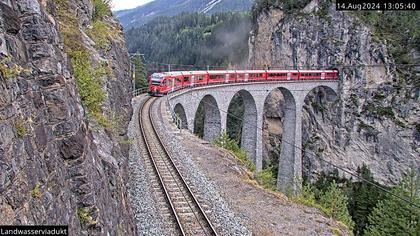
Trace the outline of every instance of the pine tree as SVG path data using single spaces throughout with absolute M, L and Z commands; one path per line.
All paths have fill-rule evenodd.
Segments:
M 420 209 L 417 207 L 400 199 L 388 194 L 384 200 L 380 201 L 368 218 L 369 220 L 369 225 L 365 231 L 365 235 L 370 236 L 395 235 L 420 236 Z M 405 177 L 400 185 L 392 189 L 391 192 L 399 197 L 404 198 L 412 202 L 418 206 L 420 205 L 420 181 L 418 175 L 415 170 L 411 170 L 409 174 Z
M 354 231 L 355 235 L 361 235 L 366 227 L 368 220 L 368 216 L 372 211 L 377 204 L 379 200 L 383 198 L 383 191 L 382 191 L 368 183 L 364 181 L 359 181 L 351 184 L 352 188 L 349 194 L 349 207 L 350 213 L 356 225 Z M 378 185 L 380 185 L 375 182 L 371 173 L 367 166 L 364 163 L 363 166 L 357 170 L 358 175 L 363 179 L 368 181 L 373 182 Z
M 350 215 L 347 207 L 348 199 L 344 194 L 338 187 L 335 181 L 333 181 L 322 196 L 320 198 L 320 203 L 325 209 L 327 215 L 336 219 L 344 223 L 351 231 L 354 227 L 354 223 Z
M 138 52 L 134 57 L 133 59 L 133 63 L 135 67 L 134 70 L 135 81 L 135 85 L 136 89 L 144 88 L 148 88 L 147 72 L 141 56 Z

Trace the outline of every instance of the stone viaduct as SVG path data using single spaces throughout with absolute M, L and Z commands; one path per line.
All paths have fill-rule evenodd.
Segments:
M 205 117 L 204 122 L 204 140 L 211 141 L 216 137 L 226 130 L 228 108 L 235 94 L 239 93 L 242 97 L 245 109 L 243 121 L 242 136 L 241 146 L 255 163 L 258 171 L 262 169 L 262 154 L 263 140 L 262 136 L 264 103 L 271 91 L 278 89 L 282 92 L 285 101 L 283 130 L 281 154 L 279 158 L 279 170 L 278 175 L 277 188 L 282 191 L 299 191 L 301 187 L 302 165 L 301 151 L 302 141 L 302 110 L 305 99 L 309 92 L 318 87 L 325 87 L 328 96 L 337 96 L 338 81 L 320 80 L 315 81 L 272 81 L 244 83 L 223 84 L 199 87 L 195 87 L 177 91 L 168 95 L 168 99 L 170 107 L 181 119 L 183 128 L 187 128 L 194 133 L 194 121 L 200 102 L 204 108 Z

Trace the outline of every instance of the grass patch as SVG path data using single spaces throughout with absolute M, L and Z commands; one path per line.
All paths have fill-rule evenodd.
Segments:
M 376 113 L 380 116 L 385 116 L 391 118 L 395 118 L 395 115 L 392 109 L 393 108 L 389 106 L 385 107 L 380 106 L 380 107 L 377 108 Z
M 261 171 L 257 172 L 255 177 L 258 183 L 264 187 L 265 189 L 269 189 L 275 191 L 276 189 L 276 177 L 272 170 L 272 168 L 268 168 Z
M 87 34 L 91 37 L 93 41 L 95 41 L 97 47 L 103 49 L 104 49 L 108 46 L 109 42 L 108 35 L 109 27 L 107 23 L 97 20 L 99 21 L 94 21 L 92 25 L 92 28 L 87 30 Z
M 79 208 L 77 213 L 81 224 L 84 225 L 96 225 L 97 223 L 96 219 L 95 221 L 91 214 L 87 208 Z
M 255 173 L 255 182 L 262 187 L 266 189 L 272 190 L 276 190 L 276 176 L 273 172 L 273 167 L 267 168 L 261 171 L 256 172 L 256 167 L 254 163 L 248 158 L 246 152 L 240 148 L 238 144 L 235 140 L 230 138 L 226 131 L 221 136 L 215 139 L 214 144 L 220 147 L 228 150 L 232 152 L 234 156 L 238 158 L 243 165 L 245 165 L 250 172 Z
M 82 35 L 75 13 L 71 8 L 68 1 L 62 0 L 57 0 L 57 9 L 60 26 L 60 31 L 62 32 L 66 51 L 70 58 L 73 68 L 74 75 L 76 79 L 76 84 L 83 104 L 89 114 L 104 128 L 109 128 L 111 123 L 102 113 L 102 105 L 106 98 L 106 94 L 102 87 L 102 78 L 111 74 L 107 63 L 101 62 L 95 68 L 90 54 L 84 45 L 81 35 Z M 99 12 L 103 12 L 101 2 L 106 3 L 101 0 L 99 1 L 94 0 L 95 12 L 98 6 Z M 102 18 L 103 13 L 98 13 Z
M 347 207 L 348 203 L 348 199 L 343 192 L 337 185 L 334 180 L 333 182 L 329 184 L 329 185 L 325 191 L 319 190 L 314 187 L 314 185 L 309 184 L 305 184 L 302 188 L 301 195 L 291 199 L 294 202 L 316 208 L 320 210 L 329 217 L 331 217 L 341 222 L 347 226 L 352 231 L 355 225 L 355 224 L 351 217 Z
M 16 121 L 15 126 L 16 131 L 19 137 L 22 137 L 26 135 L 27 131 L 25 124 L 23 120 L 19 119 L 20 120 Z
M 31 192 L 31 196 L 34 198 L 39 198 L 37 199 L 41 198 L 42 194 L 40 189 L 41 185 L 40 183 L 37 183 L 35 187 Z
M 214 142 L 215 145 L 228 150 L 232 152 L 248 169 L 249 171 L 253 172 L 257 169 L 256 168 L 255 164 L 248 158 L 246 152 L 242 149 L 239 146 L 235 140 L 229 138 L 229 136 L 225 131 L 221 136 L 215 139 Z
M 106 49 L 109 47 L 110 43 L 110 38 L 118 38 L 118 34 L 115 33 L 113 28 L 107 23 L 103 21 L 97 20 L 98 21 L 94 21 L 91 28 L 87 30 L 87 33 L 92 40 L 96 43 L 96 48 L 101 49 Z
M 111 0 L 92 0 L 92 1 L 94 8 L 93 20 L 102 20 L 104 17 L 113 15 L 111 10 L 110 7 Z
M 32 73 L 32 70 L 29 68 L 23 68 L 22 66 L 12 63 L 12 58 L 9 56 L 7 56 L 0 60 L 0 74 L 1 72 L 3 78 L 7 80 L 15 79 L 17 76 L 23 73 Z
M 87 107 L 90 112 L 97 113 L 101 113 L 101 106 L 104 101 L 106 97 L 105 92 L 102 90 L 100 78 L 106 73 L 102 67 L 95 69 L 91 66 L 90 55 L 85 51 L 78 51 L 69 53 L 73 65 L 76 81 L 83 104 Z
M 365 110 L 377 116 L 378 117 L 387 117 L 393 119 L 395 119 L 395 114 L 391 106 L 384 106 L 378 105 L 376 106 L 372 103 L 370 103 L 365 106 Z
M 126 139 L 122 139 L 118 141 L 120 145 L 121 144 L 124 145 L 128 145 L 130 146 L 134 144 L 135 142 L 135 140 L 128 138 Z

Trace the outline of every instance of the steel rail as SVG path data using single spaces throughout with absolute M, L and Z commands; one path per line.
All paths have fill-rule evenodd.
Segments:
M 154 171 L 158 177 L 159 181 L 160 181 L 160 185 L 162 188 L 166 197 L 166 200 L 169 204 L 172 211 L 171 213 L 172 213 L 176 220 L 177 224 L 178 227 L 181 232 L 182 235 L 186 235 L 175 209 L 175 208 L 171 200 L 168 192 L 161 175 L 159 171 L 155 161 L 153 157 L 151 149 L 146 137 L 146 133 L 140 116 L 139 118 L 140 126 L 141 133 L 148 153 L 154 168 Z M 143 110 L 145 106 L 146 103 L 156 99 L 149 98 L 141 105 L 140 110 L 140 115 L 143 116 Z
M 170 165 L 175 173 L 168 171 L 174 180 L 177 176 L 181 181 L 179 182 L 175 182 L 176 185 L 185 199 L 189 207 L 192 211 L 196 220 L 200 226 L 203 232 L 207 235 L 218 235 L 214 227 L 211 223 L 204 210 L 198 201 L 197 197 L 193 193 L 190 187 L 187 182 L 181 174 L 180 170 L 175 164 L 173 157 L 167 149 L 162 140 L 162 138 L 157 131 L 155 122 L 152 116 L 152 109 L 157 99 L 155 98 L 149 98 L 143 105 L 141 109 L 144 110 L 144 105 L 150 101 L 149 108 L 147 119 L 149 119 L 153 132 L 158 142 L 158 146 L 160 146 Z M 185 235 L 186 229 L 182 224 L 180 217 L 172 201 L 167 189 L 166 189 L 164 181 L 160 173 L 150 148 L 150 144 L 147 144 L 149 155 L 152 160 L 153 165 L 155 170 L 158 174 L 161 186 L 164 188 L 166 197 L 170 204 L 177 221 L 178 225 L 181 230 L 183 235 Z M 141 124 L 142 131 L 143 137 L 146 144 L 148 142 L 145 133 L 143 124 Z M 166 161 L 162 161 L 168 170 L 170 170 Z M 190 198 L 193 205 L 186 199 Z M 198 211 L 194 211 L 195 207 Z M 185 196 L 185 193 L 189 196 Z M 185 192 L 182 189 L 186 190 Z M 175 178 L 174 173 L 176 176 Z
M 149 116 L 153 129 L 165 153 L 169 159 L 171 164 L 176 171 L 176 173 L 180 178 L 182 180 L 182 184 L 186 187 L 190 196 L 194 201 L 195 205 L 197 206 L 205 220 L 207 224 L 207 226 L 211 231 L 212 235 L 218 235 L 217 232 L 209 219 L 206 214 L 204 210 L 201 206 L 198 200 L 185 180 L 178 168 L 174 163 L 172 156 L 168 151 L 166 147 L 163 143 L 162 139 L 157 131 L 156 126 L 154 120 L 151 115 L 152 111 L 153 103 L 150 107 Z M 154 102 L 157 100 L 155 98 Z

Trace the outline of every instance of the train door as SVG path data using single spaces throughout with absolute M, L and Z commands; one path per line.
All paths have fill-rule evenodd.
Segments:
M 247 82 L 249 78 L 249 73 L 246 73 L 245 76 L 245 80 L 243 81 Z
M 191 87 L 193 87 L 195 83 L 195 76 L 191 76 Z
M 175 81 L 176 79 L 175 78 L 171 78 L 172 83 L 171 84 L 171 91 L 172 93 L 175 89 Z
M 290 72 L 288 73 L 287 74 L 287 80 L 291 80 L 291 74 L 293 73 Z
M 325 78 L 325 72 L 322 72 L 321 75 L 321 80 L 324 80 Z

